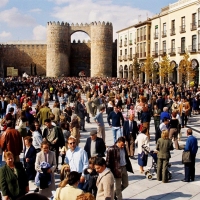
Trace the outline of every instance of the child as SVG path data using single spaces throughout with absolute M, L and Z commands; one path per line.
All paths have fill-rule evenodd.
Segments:
M 88 175 L 88 178 L 85 183 L 83 187 L 84 192 L 88 192 L 92 194 L 96 197 L 97 191 L 96 182 L 98 175 L 95 169 L 94 168 L 94 164 L 96 157 L 91 157 L 89 160 L 89 168 L 85 169 L 84 172 L 85 175 Z
M 67 164 L 63 164 L 61 168 L 60 179 L 62 181 L 65 179 L 67 179 L 67 177 L 70 172 L 70 166 Z

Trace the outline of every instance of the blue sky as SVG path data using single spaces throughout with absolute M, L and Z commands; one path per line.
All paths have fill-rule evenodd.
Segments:
M 176 0 L 0 0 L 0 43 L 19 40 L 46 40 L 46 25 L 48 21 L 62 21 L 70 23 L 89 23 L 93 21 L 108 21 L 113 23 L 114 35 L 114 40 L 116 36 L 115 32 L 123 28 L 134 24 L 138 22 L 138 16 L 140 16 L 140 20 L 144 20 L 147 16 L 150 17 L 155 14 L 160 12 L 160 9 L 170 3 L 176 2 Z

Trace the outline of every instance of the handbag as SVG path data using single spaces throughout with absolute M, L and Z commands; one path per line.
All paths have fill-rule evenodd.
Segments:
M 184 164 L 191 163 L 191 158 L 190 151 L 183 151 L 182 156 L 182 163 Z

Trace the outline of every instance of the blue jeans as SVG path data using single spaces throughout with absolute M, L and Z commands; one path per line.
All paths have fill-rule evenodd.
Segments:
M 0 155 L 0 166 L 2 166 L 2 155 Z
M 121 128 L 119 127 L 114 128 L 112 127 L 113 137 L 114 139 L 114 143 L 116 143 L 117 139 L 122 136 Z

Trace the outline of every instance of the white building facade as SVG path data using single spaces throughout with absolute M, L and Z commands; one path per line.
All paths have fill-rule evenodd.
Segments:
M 146 49 L 150 49 L 150 55 L 154 57 L 155 64 L 155 68 L 159 70 L 159 64 L 162 60 L 162 56 L 167 55 L 169 58 L 171 63 L 174 67 L 173 71 L 168 77 L 168 81 L 173 81 L 177 83 L 182 83 L 183 79 L 180 74 L 178 69 L 184 53 L 188 52 L 191 60 L 192 60 L 192 66 L 195 71 L 195 76 L 193 79 L 198 83 L 200 83 L 199 77 L 200 77 L 199 67 L 200 57 L 200 0 L 180 0 L 177 2 L 169 5 L 161 9 L 161 11 L 158 15 L 154 16 L 150 19 L 151 23 L 149 23 L 147 28 L 150 32 L 149 34 L 147 30 L 147 37 L 150 37 L 150 39 L 146 41 Z M 140 65 L 142 65 L 148 55 L 147 51 L 145 55 L 141 54 L 142 44 L 138 44 L 138 35 L 140 34 L 140 30 L 143 25 L 143 21 L 131 27 L 131 29 L 136 32 L 132 34 L 136 36 L 135 39 L 135 52 L 138 56 Z M 129 28 L 127 28 L 118 32 L 118 40 L 119 42 L 122 35 L 122 38 L 124 33 L 129 31 Z M 120 66 L 124 64 L 118 58 L 118 71 Z M 120 53 L 120 49 L 118 44 L 118 53 Z M 155 77 L 151 79 L 155 82 Z M 160 82 L 163 82 L 162 78 L 160 78 Z M 146 77 L 143 81 L 147 80 Z M 132 63 L 128 63 L 129 65 Z M 142 55 L 142 57 L 139 56 Z

